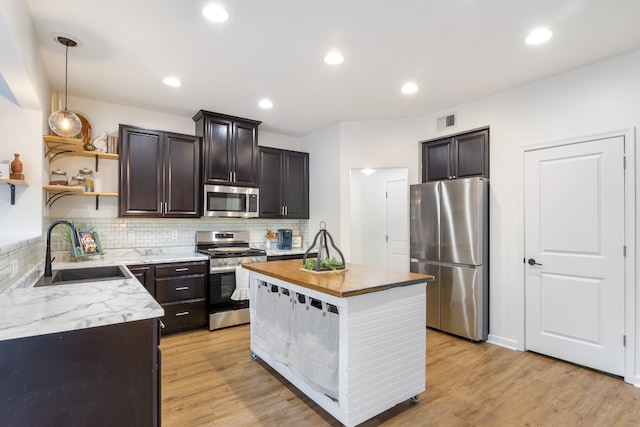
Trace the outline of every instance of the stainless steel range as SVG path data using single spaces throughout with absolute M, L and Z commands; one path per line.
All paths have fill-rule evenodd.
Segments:
M 210 268 L 208 292 L 209 316 L 209 329 L 213 330 L 245 323 L 249 323 L 249 299 L 239 300 L 232 299 L 236 286 L 236 269 L 244 263 L 257 262 L 267 262 L 266 252 L 261 249 L 251 248 L 249 244 L 249 232 L 243 231 L 198 231 L 196 237 L 197 250 L 210 256 Z

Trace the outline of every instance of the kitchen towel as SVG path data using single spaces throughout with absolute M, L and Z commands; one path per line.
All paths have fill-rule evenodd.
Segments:
M 231 297 L 232 300 L 238 301 L 245 300 L 249 300 L 249 271 L 243 268 L 242 265 L 236 267 L 235 275 L 236 283 L 236 287 Z

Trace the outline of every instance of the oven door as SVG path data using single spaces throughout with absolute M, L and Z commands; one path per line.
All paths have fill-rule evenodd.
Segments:
M 234 187 L 228 186 L 204 185 L 204 199 L 203 203 L 204 211 L 204 216 L 215 217 L 241 217 L 245 218 L 258 216 L 258 202 L 259 190 L 256 188 Z
M 231 297 L 236 288 L 235 269 L 228 271 L 215 272 L 210 273 L 209 282 L 209 302 L 210 306 L 218 306 L 232 302 Z

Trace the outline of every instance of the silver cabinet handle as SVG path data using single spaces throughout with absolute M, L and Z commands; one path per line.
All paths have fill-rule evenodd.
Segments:
M 288 216 L 288 206 L 285 206 L 285 216 Z
M 187 268 L 176 268 L 175 271 L 178 272 L 188 271 L 189 270 L 188 266 Z
M 187 311 L 185 312 L 180 312 L 175 314 L 176 317 L 182 316 L 189 315 L 189 312 Z
M 160 325 L 163 330 L 165 327 L 164 323 L 160 320 L 159 323 L 160 321 Z
M 187 290 L 190 288 L 187 286 L 182 286 L 184 287 L 179 287 L 175 288 L 176 291 L 180 291 Z

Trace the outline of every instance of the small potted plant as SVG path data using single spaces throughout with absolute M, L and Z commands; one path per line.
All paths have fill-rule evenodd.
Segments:
M 277 243 L 278 236 L 277 232 L 270 229 L 266 229 L 266 233 L 265 235 L 266 239 L 265 244 L 265 249 L 270 249 L 275 246 L 273 245 Z

